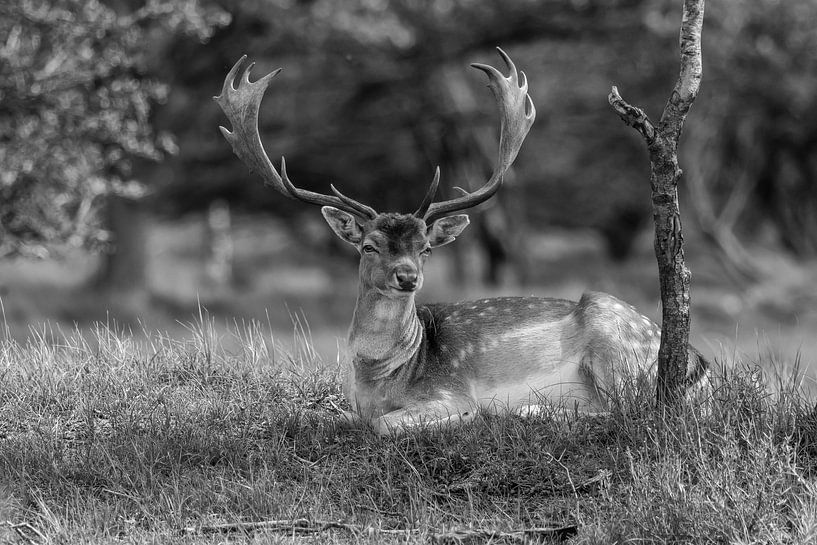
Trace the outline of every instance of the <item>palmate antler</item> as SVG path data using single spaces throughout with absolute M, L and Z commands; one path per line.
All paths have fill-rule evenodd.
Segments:
M 270 82 L 282 69 L 275 70 L 255 82 L 249 80 L 250 72 L 255 63 L 249 64 L 238 81 L 238 87 L 234 86 L 238 71 L 246 58 L 244 54 L 232 68 L 225 79 L 221 94 L 214 98 L 230 121 L 233 132 L 220 125 L 220 130 L 232 147 L 237 156 L 253 171 L 259 174 L 265 182 L 286 196 L 313 204 L 333 206 L 365 220 L 374 218 L 377 214 L 374 209 L 342 194 L 333 186 L 329 186 L 335 195 L 325 195 L 298 188 L 292 184 L 287 175 L 285 160 L 282 156 L 280 174 L 276 171 L 264 149 L 258 129 L 258 117 L 259 109 L 264 93 Z
M 264 93 L 270 82 L 282 69 L 275 70 L 255 82 L 250 82 L 249 75 L 254 63 L 250 63 L 238 81 L 238 87 L 234 86 L 239 68 L 246 58 L 246 54 L 235 64 L 226 77 L 221 94 L 214 98 L 230 121 L 233 132 L 221 125 L 220 129 L 238 157 L 252 170 L 261 175 L 265 182 L 286 196 L 313 204 L 334 206 L 365 220 L 373 219 L 377 214 L 374 209 L 342 194 L 330 184 L 333 195 L 326 195 L 298 188 L 287 177 L 285 160 L 282 156 L 280 174 L 275 169 L 263 148 L 258 129 L 258 112 Z M 497 49 L 511 72 L 506 78 L 495 67 L 477 63 L 471 65 L 487 74 L 489 80 L 488 85 L 500 106 L 501 124 L 498 160 L 490 179 L 478 190 L 447 201 L 432 203 L 439 185 L 440 173 L 438 168 L 420 207 L 413 215 L 423 218 L 427 224 L 456 211 L 467 209 L 488 200 L 500 188 L 505 173 L 514 160 L 535 119 L 535 108 L 527 92 L 528 86 L 524 72 L 519 73 L 508 55 L 501 48 Z
M 527 78 L 524 72 L 518 72 L 512 60 L 501 48 L 496 48 L 511 72 L 508 77 L 503 76 L 495 67 L 474 62 L 471 66 L 485 72 L 489 79 L 488 85 L 497 100 L 500 109 L 501 123 L 498 160 L 490 179 L 479 189 L 450 200 L 435 203 L 431 203 L 439 181 L 436 175 L 423 202 L 427 209 L 421 208 L 414 214 L 424 218 L 427 224 L 457 211 L 473 207 L 487 200 L 496 193 L 502 183 L 504 174 L 515 159 L 535 119 L 535 108 L 529 95 Z

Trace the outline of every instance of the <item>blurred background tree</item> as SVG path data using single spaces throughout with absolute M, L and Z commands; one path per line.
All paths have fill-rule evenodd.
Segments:
M 742 242 L 770 237 L 795 256 L 814 256 L 817 249 L 817 146 L 817 35 L 812 23 L 817 17 L 817 4 L 808 0 L 795 0 L 783 3 L 764 0 L 731 2 L 713 5 L 707 48 L 707 92 L 689 129 L 692 134 L 687 146 L 688 156 L 693 159 L 688 170 L 694 207 L 705 235 L 714 242 L 740 275 L 751 278 L 763 273 L 745 250 Z
M 520 279 L 526 278 L 524 236 L 511 245 L 508 232 L 522 233 L 528 224 L 598 229 L 614 259 L 625 259 L 649 212 L 642 188 L 644 160 L 633 138 L 623 136 L 605 116 L 603 90 L 615 72 L 657 110 L 663 87 L 671 78 L 677 2 L 628 0 L 473 1 L 387 0 L 330 1 L 252 0 L 206 4 L 192 0 L 29 1 L 4 5 L 1 26 L 3 157 L 2 251 L 44 255 L 49 240 L 94 246 L 109 239 L 94 205 L 104 195 L 137 195 L 148 177 L 161 196 L 150 205 L 171 214 L 206 209 L 215 198 L 242 209 L 270 210 L 286 217 L 300 213 L 250 179 L 212 128 L 222 120 L 209 100 L 222 74 L 242 53 L 251 52 L 261 68 L 286 67 L 265 104 L 263 127 L 274 153 L 288 155 L 292 171 L 308 188 L 325 189 L 330 179 L 379 209 L 408 210 L 415 204 L 436 163 L 443 165 L 445 186 L 478 184 L 492 163 L 493 113 L 462 66 L 500 44 L 512 50 L 528 70 L 541 114 L 526 154 L 498 201 L 475 216 L 479 245 L 486 258 L 486 279 L 498 283 L 503 262 L 511 261 Z M 714 6 L 705 36 L 707 83 L 692 132 L 699 136 L 687 145 L 694 160 L 693 201 L 703 230 L 741 270 L 752 272 L 738 239 L 770 227 L 787 249 L 802 256 L 817 251 L 813 143 L 815 138 L 815 33 L 809 24 L 817 14 L 817 5 L 808 0 L 745 0 Z M 116 219 L 128 215 L 128 204 L 107 198 Z M 179 148 L 180 156 L 158 168 L 138 160 L 158 161 Z M 150 110 L 161 104 L 160 117 Z
M 135 1 L 24 0 L 4 3 L 0 10 L 0 158 L 0 255 L 24 254 L 43 257 L 62 245 L 96 248 L 111 242 L 123 251 L 110 253 L 128 259 L 124 267 L 111 258 L 102 276 L 105 280 L 125 275 L 131 284 L 141 284 L 140 219 L 133 204 L 150 189 L 136 173 L 138 160 L 158 161 L 178 150 L 173 135 L 152 125 L 152 108 L 167 99 L 168 86 L 158 77 L 162 46 L 172 36 L 194 36 L 200 41 L 209 38 L 215 26 L 228 23 L 228 15 L 216 7 L 206 7 L 196 0 L 161 0 Z

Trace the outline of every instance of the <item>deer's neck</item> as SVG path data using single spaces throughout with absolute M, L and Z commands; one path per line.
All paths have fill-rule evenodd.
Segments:
M 419 351 L 423 338 L 423 328 L 416 312 L 414 295 L 398 298 L 389 298 L 372 289 L 361 286 L 349 335 L 349 343 L 357 373 L 364 374 L 370 380 L 378 380 L 384 378 L 411 360 Z

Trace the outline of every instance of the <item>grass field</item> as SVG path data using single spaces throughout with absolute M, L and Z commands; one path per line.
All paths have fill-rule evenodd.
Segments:
M 815 543 L 817 536 L 817 416 L 791 377 L 764 376 L 760 367 L 737 365 L 715 373 L 713 400 L 677 415 L 659 415 L 650 409 L 650 395 L 625 394 L 609 416 L 591 418 L 557 412 L 528 418 L 484 415 L 458 429 L 430 429 L 403 436 L 379 438 L 367 429 L 339 427 L 335 417 L 344 407 L 338 367 L 320 365 L 306 343 L 291 354 L 274 345 L 267 327 L 249 323 L 224 334 L 204 315 L 184 342 L 157 335 L 133 335 L 98 326 L 91 334 L 60 334 L 44 329 L 24 342 L 4 338 L 0 352 L 0 543 L 312 543 L 425 543 L 553 541 L 576 543 Z
M 346 407 L 335 355 L 355 302 L 355 262 L 308 251 L 273 224 L 236 224 L 236 286 L 215 293 L 202 284 L 199 223 L 157 224 L 150 234 L 149 291 L 143 299 L 120 301 L 87 288 L 95 264 L 86 255 L 70 255 L 62 261 L 0 263 L 0 543 L 194 543 L 257 542 L 472 543 L 547 540 L 577 543 L 817 543 L 817 418 L 812 391 L 817 357 L 817 268 L 790 262 L 771 252 L 757 257 L 774 274 L 747 290 L 731 284 L 707 254 L 691 243 L 688 255 L 693 273 L 693 342 L 709 357 L 718 357 L 712 401 L 678 415 L 658 415 L 651 409 L 651 391 L 625 395 L 607 418 L 588 418 L 561 412 L 529 418 L 484 415 L 457 430 L 426 430 L 406 436 L 378 438 L 370 430 L 341 428 L 335 416 Z M 619 265 L 605 260 L 591 236 L 552 232 L 534 245 L 535 285 L 488 288 L 452 282 L 444 250 L 430 261 L 422 301 L 534 293 L 575 299 L 586 289 L 608 291 L 632 303 L 654 319 L 659 319 L 653 256 L 647 239 L 631 261 Z

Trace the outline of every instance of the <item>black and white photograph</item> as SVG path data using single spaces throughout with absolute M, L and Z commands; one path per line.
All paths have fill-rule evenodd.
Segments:
M 0 0 L 0 545 L 285 543 L 388 544 L 817 544 L 817 1 L 801 0 Z

